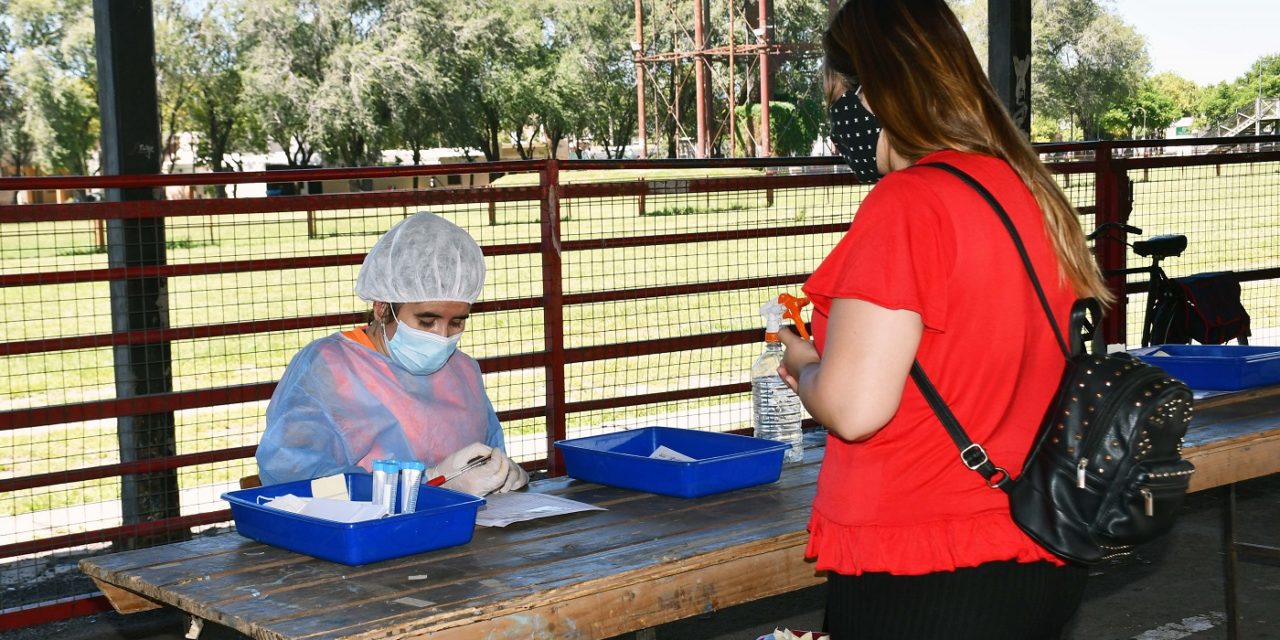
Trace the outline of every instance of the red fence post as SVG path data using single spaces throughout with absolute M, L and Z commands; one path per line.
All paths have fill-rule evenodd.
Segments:
M 1131 184 L 1124 170 L 1112 166 L 1111 143 L 1103 141 L 1096 148 L 1095 203 L 1096 208 L 1095 226 L 1108 222 L 1127 222 L 1132 208 Z M 1108 286 L 1115 296 L 1115 303 L 1104 318 L 1102 326 L 1105 341 L 1109 344 L 1126 342 L 1126 321 L 1127 315 L 1126 278 L 1123 274 L 1107 277 Z M 1095 255 L 1101 269 L 1105 272 L 1125 268 L 1127 257 L 1126 246 L 1122 242 L 1096 241 L 1094 248 Z
M 642 217 L 646 215 L 646 204 L 647 186 L 645 178 L 641 177 L 638 181 L 640 184 L 640 189 L 638 197 L 638 216 Z
M 554 476 L 564 475 L 565 469 L 553 443 L 566 438 L 565 345 L 564 340 L 562 276 L 558 160 L 553 158 L 548 160 L 540 176 L 541 253 L 543 269 L 544 325 L 545 346 L 547 353 L 546 380 L 547 451 L 549 472 Z

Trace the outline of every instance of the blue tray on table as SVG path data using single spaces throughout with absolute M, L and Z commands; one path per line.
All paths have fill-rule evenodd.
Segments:
M 733 434 L 654 426 L 556 442 L 568 475 L 576 479 L 629 489 L 684 498 L 694 498 L 776 481 L 780 476 L 783 456 L 788 447 L 787 443 Z M 649 457 L 661 445 L 695 459 L 690 462 L 659 459 Z
M 1244 345 L 1201 345 L 1167 344 L 1130 350 L 1131 354 L 1148 363 L 1158 366 L 1196 390 L 1234 391 L 1273 384 L 1280 382 L 1280 347 Z
M 300 497 L 311 497 L 311 480 L 304 480 L 228 492 L 221 497 L 229 502 L 238 533 L 250 539 L 315 557 L 349 565 L 360 565 L 467 543 L 471 540 L 478 510 L 485 501 L 481 498 L 452 490 L 424 485 L 420 485 L 415 513 L 393 515 L 379 519 L 352 523 L 336 522 L 284 511 L 259 504 L 259 499 L 268 499 L 290 494 Z M 345 476 L 350 498 L 354 501 L 370 502 L 372 491 L 372 475 L 350 473 Z

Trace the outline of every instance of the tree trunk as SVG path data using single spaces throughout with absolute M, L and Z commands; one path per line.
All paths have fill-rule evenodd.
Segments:
M 215 114 L 211 117 L 210 130 L 210 164 L 213 172 L 221 172 L 225 170 L 225 164 L 224 160 L 231 131 L 234 126 L 234 121 L 229 122 L 223 127 Z M 226 184 L 218 184 L 215 188 L 215 194 L 217 198 L 227 198 Z
M 543 129 L 546 134 L 548 143 L 547 158 L 554 159 L 560 143 L 565 137 L 565 132 L 552 128 L 546 128 L 544 125 Z M 532 140 L 531 145 L 532 148 Z
M 500 122 L 496 109 L 487 106 L 483 108 L 485 132 L 487 138 L 481 146 L 487 160 L 492 162 L 500 160 L 500 146 L 499 142 Z
M 678 131 L 679 112 L 677 107 L 671 108 L 671 116 L 668 120 L 667 153 L 669 158 L 674 158 L 678 157 L 676 136 Z M 675 105 L 677 100 L 676 77 L 676 71 L 673 66 L 669 75 L 668 89 L 669 97 L 669 104 Z

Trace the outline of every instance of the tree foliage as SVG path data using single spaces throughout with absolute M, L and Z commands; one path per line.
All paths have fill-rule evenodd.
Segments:
M 1140 81 L 1137 91 L 1109 109 L 1103 115 L 1101 126 L 1109 138 L 1124 138 L 1143 139 L 1155 137 L 1152 132 L 1165 130 L 1172 122 L 1181 116 L 1178 106 L 1172 97 L 1162 91 L 1160 86 L 1152 79 Z
M 798 106 L 786 101 L 771 101 L 769 105 L 771 145 L 776 156 L 808 155 L 812 145 L 820 133 L 819 129 L 825 122 L 826 118 L 814 103 L 803 103 Z M 737 121 L 742 123 L 735 133 L 735 150 L 738 155 L 755 155 L 761 124 L 761 109 L 758 103 L 737 106 Z
M 1201 99 L 1202 89 L 1193 82 L 1172 72 L 1163 72 L 1152 76 L 1149 80 L 1151 86 L 1150 89 L 1168 98 L 1173 104 L 1177 115 L 1175 119 L 1188 116 L 1192 116 L 1198 113 L 1198 105 Z
M 495 161 L 511 150 L 525 158 L 554 153 L 567 140 L 571 152 L 594 142 L 610 157 L 621 157 L 638 134 L 633 0 L 470 1 L 463 10 L 452 0 L 154 0 L 160 117 L 169 170 L 180 136 L 190 135 L 198 164 L 221 171 L 242 152 L 279 150 L 290 167 L 326 163 L 351 166 L 380 163 L 384 150 L 401 149 L 417 164 L 427 148 L 449 146 Z M 1204 124 L 1253 109 L 1261 73 L 1263 95 L 1280 95 L 1280 56 L 1267 56 L 1233 82 L 1202 88 L 1171 73 L 1149 77 L 1143 37 L 1116 17 L 1105 0 L 1033 0 L 1033 137 L 1061 140 L 1065 130 L 1079 138 L 1157 136 L 1172 120 L 1191 114 Z M 0 0 L 0 170 L 88 173 L 97 143 L 97 92 L 91 0 Z M 817 52 L 796 48 L 772 58 L 771 137 L 774 154 L 803 154 L 827 128 Z M 755 153 L 759 134 L 760 75 L 755 54 L 729 59 L 718 55 L 707 57 L 711 153 Z M 705 0 L 707 48 L 757 43 L 763 37 L 774 43 L 817 43 L 826 22 L 826 2 L 775 0 L 769 33 L 757 33 L 759 0 Z M 689 56 L 645 64 L 646 139 L 669 155 L 684 152 L 695 136 L 695 64 Z M 694 49 L 691 6 L 682 0 L 645 0 L 642 56 Z M 985 51 L 986 1 L 950 0 L 980 51 Z
M 196 7 L 185 0 L 158 0 L 155 5 L 156 57 L 158 93 L 163 141 L 170 165 L 174 160 L 180 132 L 189 132 L 192 136 L 197 161 L 215 171 L 223 171 L 231 151 L 262 150 L 266 146 L 254 126 L 245 102 L 243 67 L 247 41 L 240 23 L 244 8 L 240 0 L 225 0 Z
M 1093 0 L 1033 0 L 1033 62 L 1032 66 L 1033 108 L 1040 116 L 1058 120 L 1069 120 L 1079 127 L 1086 138 L 1100 139 L 1107 136 L 1104 120 L 1108 112 L 1132 98 L 1149 68 L 1144 39 L 1131 27 Z
M 91 155 L 98 143 L 98 114 L 93 22 L 88 0 L 10 0 L 8 5 L 10 49 L 7 53 L 5 80 L 12 105 L 5 108 L 7 121 L 5 140 L 9 163 L 20 172 L 26 165 L 37 164 L 54 173 L 88 174 Z
M 1243 74 L 1230 82 L 1223 82 L 1209 87 L 1202 93 L 1199 108 L 1201 115 L 1199 119 L 1202 124 L 1212 124 L 1234 120 L 1237 113 L 1253 113 L 1258 96 L 1273 97 L 1280 96 L 1280 54 L 1263 55 Z

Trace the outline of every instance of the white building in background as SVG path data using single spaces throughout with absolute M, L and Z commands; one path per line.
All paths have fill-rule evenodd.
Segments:
M 1177 139 L 1195 137 L 1194 124 L 1193 118 L 1188 116 L 1175 120 L 1165 131 L 1164 139 Z
M 1194 118 L 1187 116 L 1175 120 L 1165 130 L 1163 138 L 1170 140 L 1194 138 L 1198 137 L 1194 125 Z M 1192 155 L 1200 152 L 1203 147 L 1189 146 L 1164 147 L 1160 150 L 1163 155 L 1177 155 L 1181 156 Z

